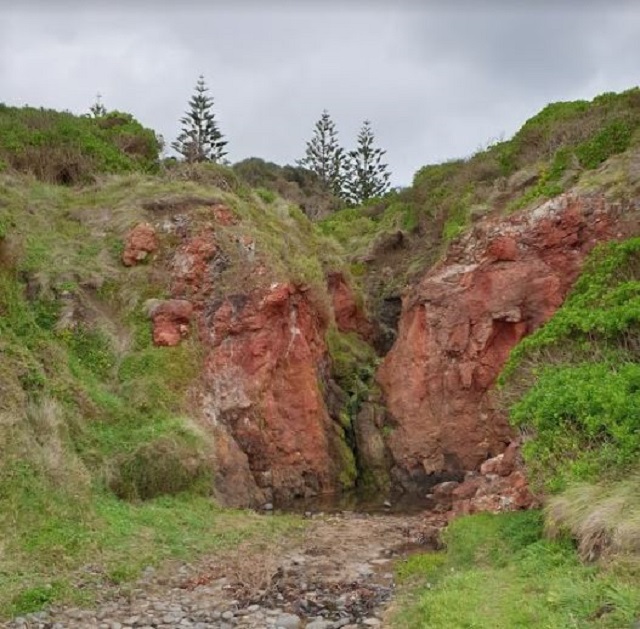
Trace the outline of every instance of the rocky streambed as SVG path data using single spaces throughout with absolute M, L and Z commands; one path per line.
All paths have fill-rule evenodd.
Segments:
M 46 611 L 15 619 L 6 625 L 10 629 L 131 629 L 135 628 L 302 629 L 357 629 L 388 626 L 385 616 L 395 593 L 394 564 L 411 553 L 439 548 L 441 531 L 451 518 L 481 511 L 499 512 L 537 507 L 537 499 L 529 490 L 523 472 L 518 443 L 514 442 L 501 454 L 484 462 L 478 472 L 468 472 L 462 482 L 444 482 L 433 487 L 430 495 L 384 503 L 379 500 L 358 500 L 358 496 L 341 496 L 337 501 L 317 500 L 313 503 L 300 503 L 303 509 L 323 508 L 324 512 L 306 512 L 307 526 L 261 548 L 244 541 L 233 551 L 205 557 L 192 564 L 173 565 L 157 572 L 149 567 L 137 583 L 106 594 L 104 602 L 95 609 L 50 608 Z M 327 513 L 326 509 L 342 509 Z
M 175 566 L 170 573 L 157 573 L 149 568 L 133 588 L 115 594 L 94 610 L 54 608 L 11 621 L 7 626 L 11 628 L 65 629 L 70 628 L 128 629 L 136 627 L 205 629 L 211 627 L 222 629 L 240 628 L 329 629 L 349 629 L 385 626 L 384 614 L 394 594 L 394 562 L 416 549 L 434 548 L 439 528 L 447 519 L 441 514 L 368 514 L 352 512 L 311 515 L 309 524 L 300 535 L 267 548 L 249 550 L 241 546 L 234 553 L 208 558 L 197 563 Z

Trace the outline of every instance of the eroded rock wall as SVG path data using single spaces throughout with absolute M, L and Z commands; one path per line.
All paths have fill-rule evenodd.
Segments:
M 290 284 L 278 284 L 264 294 L 240 295 L 226 298 L 204 322 L 205 333 L 209 335 L 209 348 L 205 358 L 203 407 L 205 415 L 216 435 L 218 462 L 218 488 L 230 504 L 245 504 L 260 501 L 282 500 L 340 489 L 344 474 L 353 464 L 351 452 L 346 448 L 341 426 L 329 416 L 321 385 L 329 380 L 329 367 L 324 335 L 326 324 L 318 315 L 303 290 Z
M 547 321 L 559 307 L 579 274 L 586 256 L 597 243 L 621 235 L 621 207 L 607 203 L 602 197 L 562 195 L 531 211 L 500 220 L 483 221 L 449 251 L 448 255 L 404 296 L 398 338 L 377 372 L 377 380 L 382 389 L 393 427 L 386 440 L 393 460 L 392 478 L 408 490 L 426 487 L 449 476 L 453 478 L 467 470 L 477 469 L 483 461 L 502 452 L 513 436 L 505 417 L 494 401 L 491 390 L 512 348 L 525 336 Z
M 156 217 L 154 223 L 139 223 L 127 235 L 125 265 L 150 264 L 149 272 L 163 277 L 167 295 L 165 299 L 148 299 L 144 305 L 152 326 L 152 339 L 157 346 L 176 346 L 191 338 L 199 345 L 202 364 L 199 380 L 193 383 L 191 409 L 213 441 L 215 456 L 215 480 L 217 493 L 224 503 L 234 506 L 252 506 L 343 489 L 355 482 L 356 464 L 340 416 L 345 395 L 331 378 L 331 364 L 325 336 L 332 321 L 342 332 L 354 332 L 365 337 L 373 330 L 342 272 L 329 273 L 325 290 L 290 281 L 277 281 L 269 266 L 269 258 L 256 248 L 250 224 L 244 225 L 231 209 L 216 201 L 195 203 L 186 211 L 179 205 Z

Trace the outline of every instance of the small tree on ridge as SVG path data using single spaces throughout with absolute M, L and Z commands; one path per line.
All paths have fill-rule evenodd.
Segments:
M 388 165 L 382 162 L 382 158 L 387 151 L 374 147 L 374 135 L 370 121 L 365 120 L 357 138 L 357 146 L 356 150 L 349 152 L 349 160 L 347 166 L 348 174 L 345 185 L 347 199 L 350 203 L 359 204 L 371 198 L 383 195 L 389 188 L 390 173 L 388 169 Z
M 312 139 L 307 142 L 305 159 L 297 161 L 299 165 L 315 173 L 327 190 L 338 197 L 342 195 L 344 179 L 344 150 L 338 143 L 336 127 L 330 116 L 329 112 L 325 109 L 322 113 L 321 117 L 316 123 Z
M 214 100 L 207 94 L 208 90 L 203 76 L 200 75 L 196 84 L 194 93 L 189 102 L 189 109 L 180 121 L 183 126 L 180 134 L 171 146 L 189 163 L 210 161 L 211 162 L 218 162 L 227 154 L 224 148 L 227 144 L 220 131 L 212 109 Z

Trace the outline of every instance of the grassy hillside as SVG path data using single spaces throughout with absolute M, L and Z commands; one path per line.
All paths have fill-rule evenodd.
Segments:
M 639 430 L 640 392 L 640 238 L 597 247 L 564 305 L 548 323 L 515 347 L 500 379 L 502 401 L 525 440 L 523 451 L 530 483 L 545 496 L 545 509 L 538 513 L 471 516 L 454 522 L 446 532 L 447 551 L 439 554 L 416 555 L 398 570 L 410 593 L 393 618 L 397 627 L 632 627 L 640 615 L 637 585 L 640 574 Z M 511 140 L 494 145 L 467 160 L 426 167 L 417 173 L 402 220 L 415 215 L 416 230 L 427 215 L 442 227 L 430 244 L 436 248 L 452 240 L 479 216 L 512 212 L 569 189 L 599 192 L 614 200 L 633 201 L 639 193 L 640 172 L 637 167 L 640 113 L 640 92 L 636 89 L 620 94 L 605 94 L 589 102 L 551 104 L 529 121 Z
M 222 167 L 200 167 L 183 172 L 179 167 L 161 177 L 140 174 L 104 177 L 97 183 L 81 187 L 50 185 L 26 176 L 0 174 L 0 494 L 0 617 L 36 609 L 48 601 L 93 596 L 102 585 L 134 577 L 142 567 L 172 556 L 186 556 L 235 543 L 248 536 L 265 539 L 295 525 L 295 518 L 264 519 L 244 513 L 223 511 L 210 500 L 214 467 L 210 443 L 190 405 L 190 391 L 197 382 L 201 350 L 194 336 L 173 349 L 153 346 L 145 300 L 167 297 L 169 277 L 162 252 L 152 262 L 125 269 L 120 259 L 127 230 L 140 221 L 180 214 L 193 229 L 211 219 L 206 206 L 213 198 L 226 204 L 239 221 L 215 232 L 226 262 L 215 281 L 218 295 L 287 279 L 308 285 L 311 297 L 329 317 L 325 272 L 340 266 L 336 248 L 324 240 L 299 209 L 278 198 L 263 199 Z M 238 242 L 249 236 L 254 240 L 256 258 L 264 263 L 264 274 L 253 278 L 241 259 Z M 160 232 L 160 252 L 171 249 L 173 235 Z M 83 567 L 98 562 L 102 572 L 87 577 Z M 88 580 L 85 588 L 75 589 L 74 582 Z
M 640 491 L 639 454 L 640 375 L 638 333 L 640 318 L 640 238 L 597 248 L 569 297 L 549 323 L 524 340 L 515 348 L 501 377 L 504 402 L 510 409 L 511 419 L 527 439 L 523 448 L 530 483 L 547 496 L 544 512 L 472 516 L 455 521 L 446 532 L 447 553 L 417 555 L 400 567 L 398 576 L 406 581 L 410 594 L 394 617 L 396 627 L 609 627 L 631 627 L 640 615 L 640 599 L 637 586 L 640 575 Z

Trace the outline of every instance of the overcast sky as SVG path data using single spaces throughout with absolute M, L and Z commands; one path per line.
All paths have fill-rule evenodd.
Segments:
M 171 141 L 178 133 L 179 121 L 200 72 L 209 83 L 221 129 L 229 141 L 229 157 L 233 162 L 253 155 L 284 164 L 302 157 L 314 124 L 326 107 L 337 124 L 342 143 L 350 149 L 363 119 L 371 119 L 379 145 L 386 150 L 395 185 L 406 185 L 421 165 L 468 155 L 491 140 L 512 135 L 529 116 L 551 101 L 591 98 L 604 91 L 619 91 L 640 84 L 640 3 L 623 1 L 577 2 L 449 2 L 453 9 L 443 2 L 298 2 L 187 0 L 171 10 L 167 2 L 49 2 L 0 4 L 0 102 L 66 109 L 84 114 L 99 91 L 107 108 L 128 111 Z

